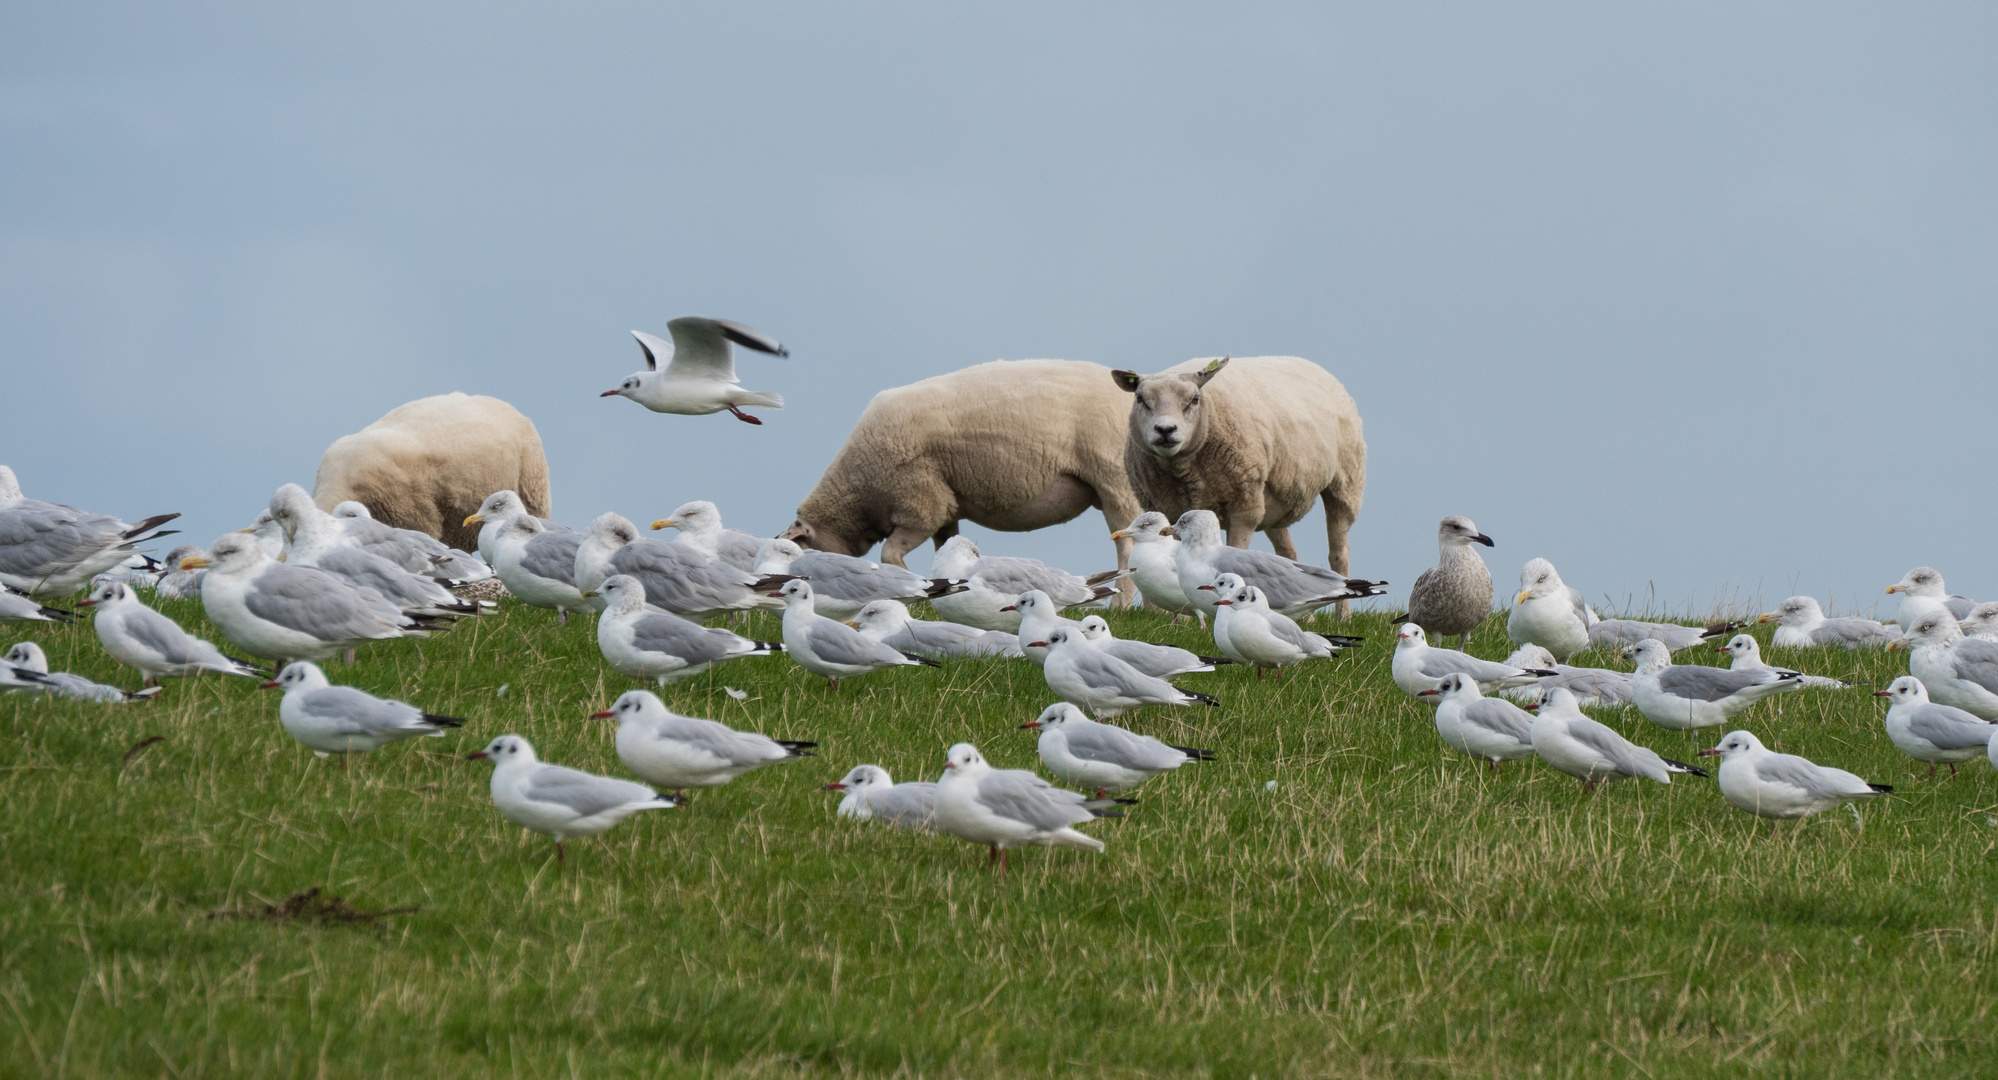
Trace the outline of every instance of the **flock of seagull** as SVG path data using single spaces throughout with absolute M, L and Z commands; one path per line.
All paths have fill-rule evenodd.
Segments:
M 105 652 L 143 677 L 136 692 L 53 671 L 34 641 L 17 643 L 0 660 L 0 687 L 115 704 L 157 696 L 160 680 L 210 674 L 249 678 L 282 692 L 278 718 L 286 733 L 323 758 L 369 752 L 410 737 L 440 737 L 464 721 L 332 683 L 318 663 L 387 639 L 427 636 L 493 608 L 497 594 L 568 616 L 593 612 L 602 658 L 621 674 L 666 685 L 741 658 L 783 654 L 828 686 L 888 669 L 988 657 L 1036 663 L 1057 702 L 1022 727 L 1038 731 L 1040 763 L 1070 791 L 1026 770 L 994 768 L 969 742 L 950 747 L 940 781 L 896 783 L 879 765 L 858 765 L 835 783 L 839 815 L 946 834 L 984 846 L 1003 873 L 1007 849 L 1020 846 L 1104 847 L 1076 826 L 1123 814 L 1127 793 L 1161 774 L 1215 757 L 1106 722 L 1139 707 L 1217 707 L 1218 699 L 1172 681 L 1232 664 L 1271 674 L 1349 653 L 1361 639 L 1308 630 L 1297 621 L 1333 603 L 1382 594 L 1386 584 L 1229 546 L 1213 512 L 1143 513 L 1116 536 L 1133 540 L 1129 574 L 1148 602 L 1211 629 L 1215 655 L 1115 636 L 1100 614 L 1070 620 L 1063 612 L 1108 602 L 1121 574 L 1076 575 L 1033 559 L 985 555 L 964 535 L 938 548 L 929 575 L 724 528 L 714 504 L 692 501 L 650 526 L 680 533 L 672 542 L 645 536 L 631 520 L 606 512 L 581 532 L 529 514 L 515 492 L 495 491 L 465 523 L 479 526 L 477 555 L 376 521 L 357 503 L 322 511 L 299 485 L 282 486 L 248 528 L 155 562 L 138 551 L 174 514 L 133 523 L 23 496 L 12 470 L 0 468 L 0 621 L 69 621 L 78 615 L 47 602 L 80 591 Z M 1464 638 L 1491 610 L 1491 576 L 1471 544 L 1493 545 L 1467 518 L 1449 517 L 1439 525 L 1439 564 L 1418 579 L 1390 661 L 1394 684 L 1435 709 L 1436 732 L 1448 746 L 1492 765 L 1532 757 L 1592 788 L 1601 783 L 1707 773 L 1638 745 L 1581 710 L 1628 705 L 1668 731 L 1722 726 L 1760 700 L 1811 686 L 1842 688 L 1844 683 L 1766 664 L 1748 633 L 1723 642 L 1731 668 L 1675 664 L 1671 654 L 1743 628 L 1741 622 L 1699 627 L 1599 617 L 1543 558 L 1526 563 L 1506 625 L 1517 650 L 1503 662 L 1469 656 Z M 491 797 L 504 818 L 565 844 L 758 769 L 812 755 L 816 743 L 776 739 L 670 711 L 653 692 L 632 689 L 595 717 L 617 721 L 616 753 L 636 782 L 542 762 L 525 738 L 502 734 L 471 757 L 492 761 Z M 1814 598 L 1792 597 L 1756 622 L 1774 623 L 1777 646 L 1906 649 L 1911 672 L 1884 689 L 1888 738 L 1934 770 L 1998 752 L 1998 607 L 1949 595 L 1938 572 L 1919 567 L 1887 590 L 1901 597 L 1897 627 L 1861 618 L 1827 618 Z M 1730 804 L 1775 824 L 1892 790 L 1765 746 L 1740 729 L 1699 754 L 1719 756 L 1718 788 Z M 244 658 L 188 631 L 144 602 L 140 592 L 198 600 L 214 629 Z M 759 641 L 704 622 L 759 609 L 781 613 L 781 641 Z M 1567 665 L 1589 647 L 1620 650 L 1633 672 Z M 1429 633 L 1458 635 L 1457 649 L 1431 647 Z M 925 601 L 942 619 L 917 618 L 907 605 Z

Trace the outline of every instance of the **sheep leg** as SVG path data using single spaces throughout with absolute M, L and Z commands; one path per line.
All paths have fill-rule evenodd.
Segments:
M 1276 554 L 1280 556 L 1294 561 L 1298 559 L 1296 546 L 1290 535 L 1288 527 L 1281 526 L 1264 530 L 1265 534 L 1269 539 Z
M 1340 481 L 1322 491 L 1321 498 L 1324 504 L 1327 527 L 1328 547 L 1328 560 L 1330 568 L 1342 575 L 1350 574 L 1348 534 L 1357 517 L 1364 484 L 1364 472 L 1356 479 L 1342 477 Z M 1336 612 L 1338 619 L 1343 620 L 1350 615 L 1350 601 L 1338 601 Z
M 884 543 L 881 558 L 882 562 L 906 569 L 904 557 L 934 535 L 934 530 L 903 525 L 898 525 Z

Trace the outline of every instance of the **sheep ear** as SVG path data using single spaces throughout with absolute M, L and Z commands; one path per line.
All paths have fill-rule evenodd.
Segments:
M 1229 363 L 1230 356 L 1225 356 L 1212 362 L 1195 375 L 1194 378 L 1197 386 L 1203 386 Z
M 1141 376 L 1134 371 L 1126 370 L 1113 370 L 1112 377 L 1117 386 L 1126 391 L 1135 393 L 1141 380 Z

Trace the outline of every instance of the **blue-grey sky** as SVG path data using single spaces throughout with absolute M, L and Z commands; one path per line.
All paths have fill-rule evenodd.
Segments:
M 873 391 L 989 359 L 1056 356 L 1152 371 L 1200 354 L 1298 354 L 1327 366 L 1358 398 L 1371 448 L 1369 491 L 1353 544 L 1355 572 L 1405 583 L 1433 560 L 1436 519 L 1466 513 L 1499 542 L 1487 557 L 1503 587 L 1527 557 L 1548 556 L 1587 594 L 1680 608 L 1804 592 L 1863 607 L 1913 564 L 1937 565 L 1957 592 L 1998 596 L 1988 425 L 1998 387 L 1997 12 L 1985 5 L 1671 4 L 1211 5 L 1109 4 L 157 5 L 11 5 L 0 19 L 0 359 L 6 371 L 0 453 L 30 493 L 130 517 L 177 509 L 197 541 L 246 523 L 282 481 L 309 483 L 323 447 L 407 399 L 453 390 L 497 395 L 533 417 L 549 450 L 557 516 L 576 524 L 607 508 L 644 521 L 700 496 L 757 533 L 783 527 Z M 641 363 L 629 333 L 692 312 L 737 319 L 783 339 L 793 358 L 742 357 L 744 382 L 792 401 L 757 429 L 723 416 L 667 417 L 598 394 Z M 1094 571 L 1110 558 L 1096 516 L 987 544 Z M 1323 559 L 1322 518 L 1296 530 L 1307 557 Z

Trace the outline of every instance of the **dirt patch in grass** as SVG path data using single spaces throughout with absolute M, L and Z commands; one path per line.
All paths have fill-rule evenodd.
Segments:
M 369 911 L 358 910 L 341 897 L 323 895 L 320 886 L 293 893 L 282 902 L 253 908 L 220 909 L 209 914 L 210 919 L 241 918 L 277 923 L 308 921 L 326 925 L 371 925 L 385 917 L 419 912 L 423 908 L 415 906 Z

